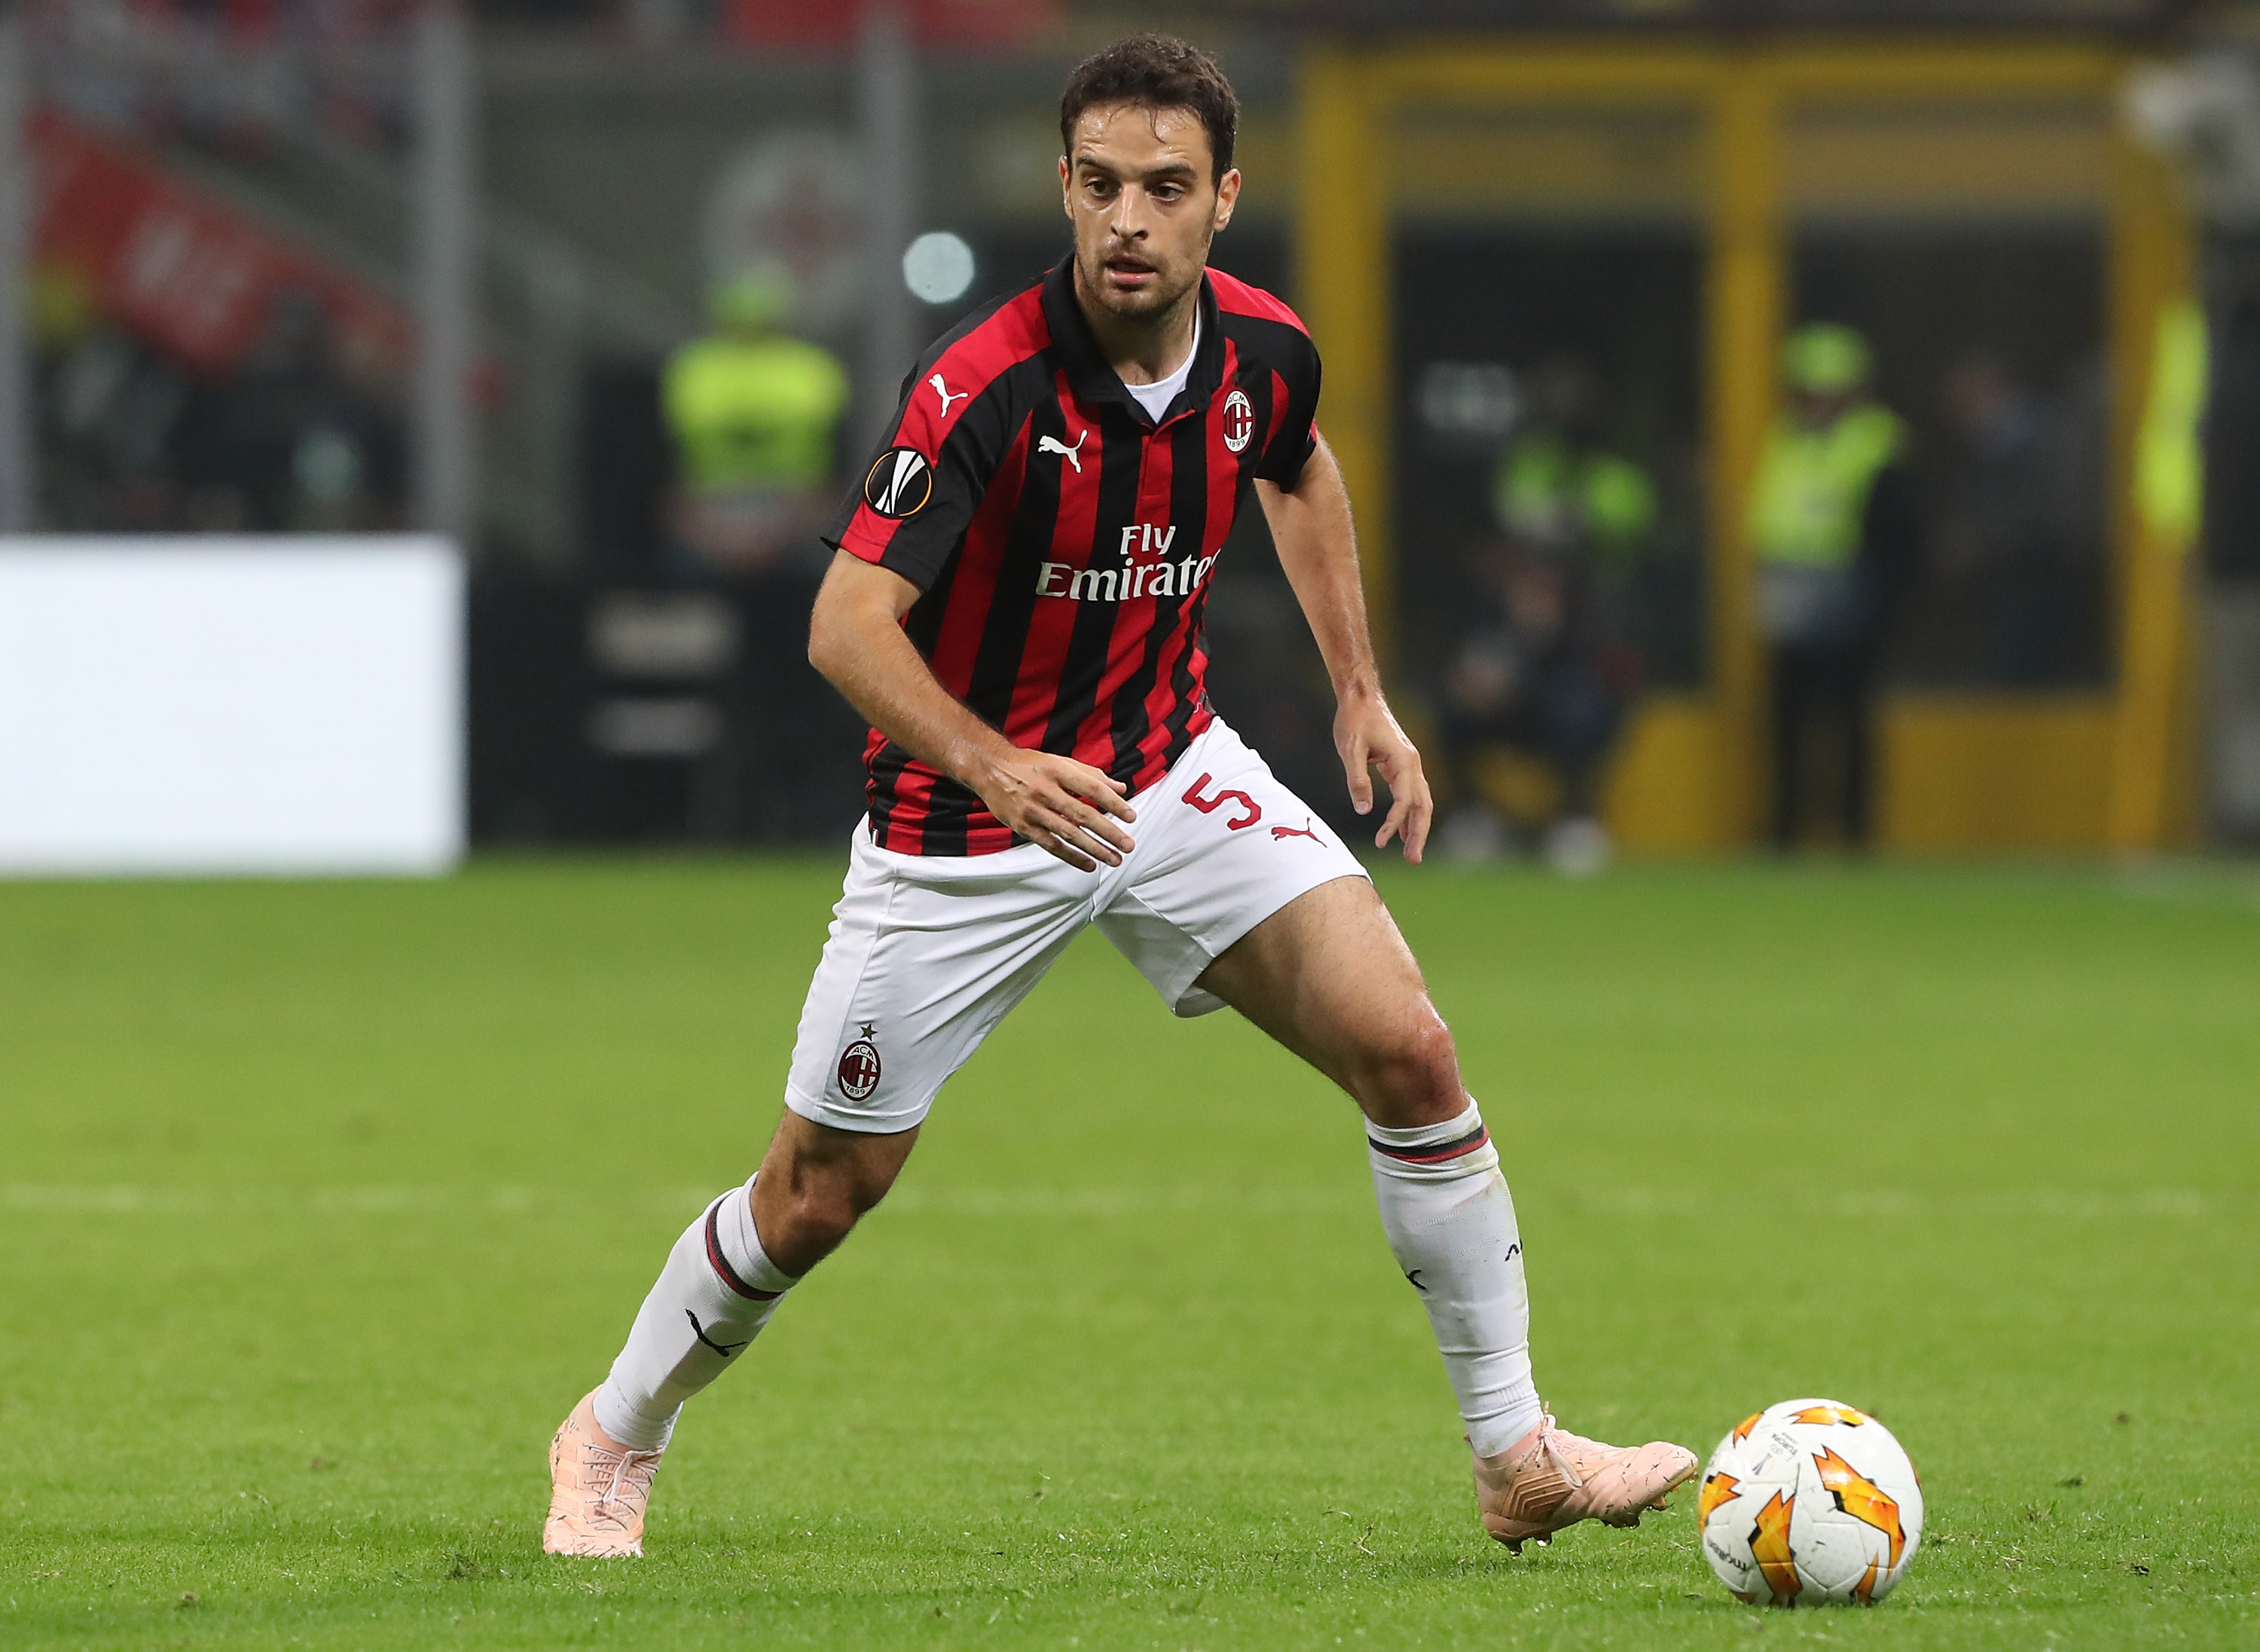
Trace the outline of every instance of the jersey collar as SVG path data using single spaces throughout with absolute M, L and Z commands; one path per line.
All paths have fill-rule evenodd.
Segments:
M 1053 347 L 1067 372 L 1070 387 L 1078 398 L 1088 403 L 1110 403 L 1121 408 L 1139 424 L 1154 429 L 1206 406 L 1219 387 L 1224 368 L 1225 342 L 1212 282 L 1203 273 L 1199 295 L 1199 335 L 1187 383 L 1158 421 L 1149 418 L 1104 355 L 1074 294 L 1072 253 L 1043 278 L 1041 301 Z

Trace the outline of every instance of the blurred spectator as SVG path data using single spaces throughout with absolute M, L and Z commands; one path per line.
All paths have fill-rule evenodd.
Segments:
M 1562 558 L 1580 564 L 1591 578 L 1612 641 L 1628 647 L 1635 629 L 1628 609 L 1638 576 L 1654 548 L 1658 515 L 1656 489 L 1646 468 L 1609 447 L 1605 434 L 1606 400 L 1602 381 L 1590 364 L 1576 357 L 1562 357 L 1534 374 L 1530 388 L 1533 417 L 1501 456 L 1494 478 L 1493 510 L 1498 526 L 1518 546 L 1534 554 Z
M 712 296 L 713 332 L 678 349 L 665 368 L 661 398 L 676 452 L 676 483 L 669 518 L 674 540 L 669 556 L 678 577 L 695 583 L 726 583 L 743 639 L 729 703 L 726 743 L 740 774 L 764 777 L 732 805 L 729 830 L 780 838 L 807 838 L 833 819 L 824 797 L 853 796 L 852 781 L 811 789 L 812 777 L 833 776 L 858 752 L 859 721 L 806 662 L 807 618 L 828 559 L 815 533 L 837 504 L 835 448 L 850 384 L 842 365 L 826 350 L 780 331 L 795 299 L 792 282 L 782 268 L 760 265 L 722 284 Z M 789 776 L 804 783 L 774 783 Z
M 1598 374 L 1584 361 L 1564 356 L 1532 375 L 1530 418 L 1501 454 L 1493 476 L 1492 510 L 1499 537 L 1476 553 L 1459 640 L 1441 693 L 1448 791 L 1456 805 L 1446 825 L 1446 847 L 1460 854 L 1482 854 L 1503 838 L 1502 826 L 1484 797 L 1477 769 L 1487 749 L 1502 747 L 1540 760 L 1556 783 L 1549 818 L 1541 824 L 1548 858 L 1564 871 L 1591 871 L 1606 862 L 1610 845 L 1598 816 L 1606 766 L 1641 675 L 1634 605 L 1657 529 L 1656 490 L 1646 468 L 1606 444 L 1606 392 Z
M 2068 675 L 2078 630 L 2072 587 L 2078 551 L 2074 510 L 2083 496 L 2060 410 L 2019 384 L 1999 360 L 1978 354 L 1955 365 L 1944 377 L 1943 413 L 1954 446 L 1947 462 L 1932 546 L 1935 571 L 1972 619 L 1979 680 L 2005 686 L 2032 687 L 2061 681 Z
M 1820 322 L 1799 328 L 1784 343 L 1780 361 L 1787 404 L 1769 430 L 1749 504 L 1761 630 L 1769 646 L 1772 760 L 1771 837 L 1784 849 L 1799 840 L 1816 747 L 1830 747 L 1838 828 L 1846 845 L 1864 846 L 1872 823 L 1872 688 L 1880 642 L 1912 564 L 1915 520 L 1903 422 L 1868 394 L 1872 362 L 1866 340 L 1848 326 Z
M 714 332 L 680 348 L 668 364 L 663 388 L 665 411 L 677 449 L 679 485 L 672 518 L 681 542 L 711 568 L 736 576 L 764 575 L 794 549 L 805 549 L 836 502 L 832 488 L 836 430 L 848 400 L 848 378 L 837 359 L 817 345 L 785 336 L 777 330 L 793 301 L 790 278 L 781 270 L 765 268 L 747 272 L 724 284 L 712 298 Z
M 141 532 L 168 530 L 175 526 L 179 493 L 174 473 L 173 447 L 181 413 L 193 390 L 187 375 L 122 329 L 93 321 L 62 347 L 42 376 L 42 416 L 45 437 L 40 490 L 42 510 L 53 526 L 75 531 Z
M 237 374 L 197 386 L 182 415 L 175 446 L 183 526 L 203 532 L 361 532 L 397 526 L 402 518 L 405 463 L 404 434 L 396 418 L 344 371 L 336 359 L 329 317 L 318 297 L 302 290 L 280 294 L 269 311 L 261 340 Z
M 1443 684 L 1441 727 L 1448 792 L 1459 801 L 1445 824 L 1444 847 L 1459 855 L 1485 853 L 1502 841 L 1501 826 L 1483 797 L 1477 768 L 1486 751 L 1500 747 L 1539 759 L 1551 772 L 1557 788 L 1542 839 L 1548 859 L 1565 872 L 1597 871 L 1610 854 L 1608 839 L 1597 817 L 1606 761 L 1622 727 L 1625 687 L 1606 676 L 1596 640 L 1591 581 L 1577 561 L 1496 543 L 1477 556 L 1469 625 Z
M 67 532 L 348 532 L 391 527 L 401 519 L 405 441 L 397 417 L 337 364 L 322 303 L 307 291 L 285 292 L 272 308 L 257 344 L 239 370 L 225 378 L 201 380 L 131 331 L 100 315 L 64 272 L 42 270 L 34 295 L 41 357 L 42 508 L 50 522 Z

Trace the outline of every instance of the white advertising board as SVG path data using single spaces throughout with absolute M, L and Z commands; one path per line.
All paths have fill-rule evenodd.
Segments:
M 460 555 L 447 540 L 425 537 L 107 538 L 0 538 L 0 873 L 46 875 L 441 873 L 460 861 L 464 840 L 463 575 Z

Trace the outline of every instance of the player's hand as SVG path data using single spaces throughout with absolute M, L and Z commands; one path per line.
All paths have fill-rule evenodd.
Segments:
M 1102 771 L 1063 755 L 1015 748 L 1009 755 L 997 759 L 975 788 L 993 813 L 1013 830 L 1079 871 L 1094 871 L 1098 862 L 1117 866 L 1134 846 L 1132 838 L 1115 821 L 1134 822 L 1136 815 L 1126 800 L 1126 788 Z
M 1370 772 L 1377 771 L 1391 793 L 1391 807 L 1375 839 L 1376 847 L 1385 847 L 1393 838 L 1401 840 L 1405 860 L 1417 865 L 1421 860 L 1433 815 L 1433 800 L 1418 752 L 1378 695 L 1353 695 L 1341 702 L 1334 724 L 1334 740 L 1344 766 L 1352 803 L 1359 815 L 1369 814 L 1375 802 Z

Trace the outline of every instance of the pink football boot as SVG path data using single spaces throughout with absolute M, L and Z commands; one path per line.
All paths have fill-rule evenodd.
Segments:
M 1479 1513 L 1488 1534 L 1518 1554 L 1527 1540 L 1549 1541 L 1554 1533 L 1588 1518 L 1621 1527 L 1634 1526 L 1647 1508 L 1665 1509 L 1667 1492 L 1694 1477 L 1699 1464 L 1692 1452 L 1661 1441 L 1628 1449 L 1613 1447 L 1559 1430 L 1550 1414 L 1543 1414 L 1541 1423 L 1505 1451 L 1493 1457 L 1473 1457 Z
M 646 1505 L 662 1453 L 622 1447 L 604 1434 L 593 1418 L 593 1391 L 575 1407 L 553 1440 L 550 1454 L 554 1492 L 541 1537 L 544 1553 L 594 1556 L 640 1556 Z

